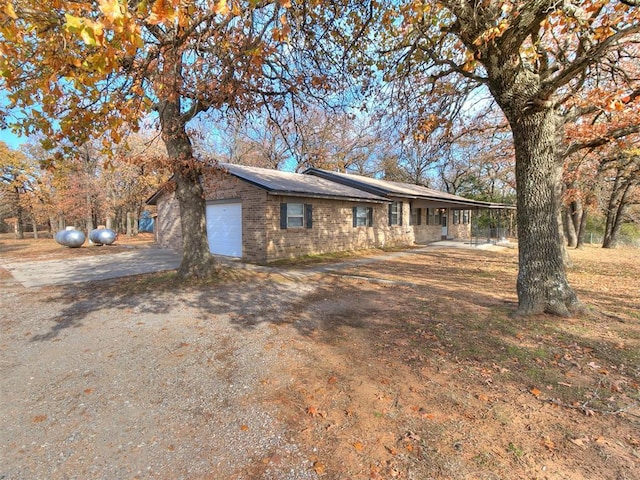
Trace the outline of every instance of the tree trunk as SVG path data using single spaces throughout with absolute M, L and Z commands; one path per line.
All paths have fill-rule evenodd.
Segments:
M 603 242 L 603 248 L 615 248 L 618 242 L 618 238 L 624 216 L 628 203 L 628 197 L 633 182 L 625 181 L 620 186 L 620 182 L 616 179 L 615 185 L 610 197 L 607 212 L 605 230 Z
M 130 237 L 130 235 L 131 237 L 133 232 L 132 223 L 132 216 L 131 212 L 127 211 L 126 214 L 126 235 Z
M 578 232 L 578 239 L 576 247 L 578 250 L 584 246 L 584 242 L 588 216 L 588 208 L 582 208 L 579 225 Z
M 563 214 L 563 224 L 565 232 L 567 239 L 567 247 L 575 247 L 577 244 L 577 233 L 573 222 L 572 215 L 572 209 L 570 205 L 562 208 Z
M 517 207 L 517 220 L 519 251 L 519 270 L 517 280 L 517 289 L 519 304 L 517 313 L 524 315 L 544 313 L 566 316 L 582 308 L 566 277 L 564 256 L 566 251 L 560 225 L 561 166 L 556 157 L 556 115 L 552 105 L 538 99 L 540 79 L 531 72 L 517 67 L 520 63 L 517 58 L 509 59 L 494 58 L 495 63 L 490 64 L 490 89 L 509 121 L 513 135 L 516 160 Z
M 38 239 L 38 228 L 37 221 L 35 217 L 36 216 L 31 216 L 32 227 L 33 237 L 34 239 Z
M 168 154 L 173 164 L 173 176 L 176 186 L 175 197 L 179 203 L 182 234 L 182 261 L 178 271 L 179 275 L 183 277 L 203 277 L 210 276 L 214 271 L 215 262 L 214 257 L 210 252 L 206 229 L 205 203 L 203 187 L 200 182 L 201 171 L 193 156 L 192 146 L 184 125 L 179 117 L 179 110 L 175 103 L 163 102 L 161 109 L 162 135 Z
M 105 224 L 106 228 L 109 229 L 113 230 L 113 220 L 112 216 L 107 216 Z
M 20 203 L 20 198 L 18 190 L 16 189 L 16 221 L 14 228 L 15 239 L 24 239 L 24 231 L 23 218 L 24 212 L 22 207 Z
M 94 228 L 94 226 L 92 210 L 92 203 L 91 196 L 88 192 L 86 195 L 86 199 L 88 212 L 86 219 L 86 224 L 87 236 Z
M 131 213 L 132 217 L 132 234 L 133 236 L 137 236 L 139 232 L 139 220 L 140 214 L 138 210 L 136 209 L 135 211 Z

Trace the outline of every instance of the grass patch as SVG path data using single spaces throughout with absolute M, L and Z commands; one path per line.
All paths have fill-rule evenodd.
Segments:
M 390 253 L 399 252 L 418 248 L 418 246 L 394 246 L 392 247 L 381 247 L 372 249 L 353 251 L 348 251 L 318 254 L 305 255 L 300 257 L 276 260 L 268 263 L 269 266 L 280 267 L 300 267 L 318 265 L 332 263 L 338 261 L 346 261 L 359 259 L 373 257 Z

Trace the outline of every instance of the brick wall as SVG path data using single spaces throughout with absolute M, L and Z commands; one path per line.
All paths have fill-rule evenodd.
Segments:
M 280 196 L 268 196 L 266 216 L 267 260 L 272 261 L 285 258 L 292 258 L 310 254 L 318 254 L 414 243 L 413 227 L 408 226 L 408 204 L 404 205 L 403 226 L 388 226 L 388 205 L 323 199 Z M 305 227 L 280 229 L 280 203 L 303 203 L 313 205 L 313 223 L 310 229 Z M 373 207 L 373 227 L 360 226 L 353 227 L 353 206 Z

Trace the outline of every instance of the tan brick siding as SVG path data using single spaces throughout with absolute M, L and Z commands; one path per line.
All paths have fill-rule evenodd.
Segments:
M 388 226 L 388 205 L 323 199 L 277 196 L 268 196 L 266 223 L 267 235 L 267 251 L 268 261 L 298 257 L 304 255 L 356 250 L 377 247 L 414 244 L 413 228 L 408 225 L 408 204 L 403 205 L 403 226 Z M 313 205 L 313 221 L 311 230 L 305 227 L 280 229 L 280 203 L 307 203 Z M 353 227 L 353 206 L 373 207 L 373 227 Z
M 170 248 L 178 251 L 182 251 L 182 234 L 180 220 L 180 211 L 178 202 L 175 198 L 175 192 L 163 194 L 158 200 L 157 208 L 156 240 L 161 247 L 166 248 Z

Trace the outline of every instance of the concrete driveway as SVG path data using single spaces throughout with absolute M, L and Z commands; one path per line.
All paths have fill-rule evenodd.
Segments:
M 90 256 L 74 259 L 16 262 L 3 265 L 19 283 L 28 288 L 96 281 L 154 272 L 172 270 L 180 267 L 181 255 L 171 250 L 155 248 L 144 248 L 119 253 Z

